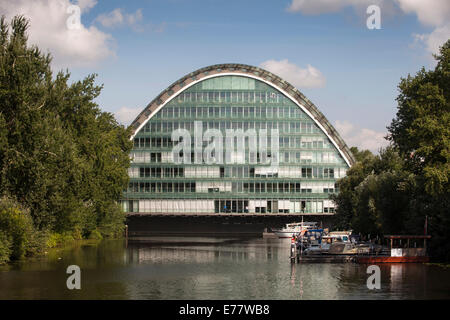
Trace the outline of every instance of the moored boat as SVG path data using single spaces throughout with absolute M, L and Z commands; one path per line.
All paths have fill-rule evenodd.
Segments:
M 307 230 L 316 227 L 317 223 L 315 222 L 294 222 L 296 223 L 292 223 L 286 224 L 285 228 L 277 229 L 273 229 L 274 234 L 278 236 L 280 238 L 291 238 L 296 235 L 300 233 L 304 230 Z
M 356 261 L 359 263 L 367 264 L 384 263 L 419 263 L 428 262 L 429 260 L 426 249 L 427 240 L 432 237 L 428 235 L 387 235 L 383 238 L 390 240 L 390 255 L 386 256 L 381 255 L 375 256 L 358 257 Z
M 367 242 L 359 242 L 357 238 L 349 233 L 347 236 L 344 234 L 330 236 L 331 233 L 323 233 L 323 229 L 310 229 L 301 233 L 300 237 L 295 238 L 295 242 L 291 243 L 291 261 L 304 262 L 354 262 L 364 264 L 391 263 L 421 263 L 430 261 L 426 249 L 427 240 L 432 236 L 424 235 L 386 235 L 383 239 L 390 241 L 390 245 L 386 246 L 380 244 L 376 244 L 371 241 Z
M 341 231 L 327 232 L 322 229 L 309 229 L 302 233 L 302 236 L 297 238 L 297 246 L 301 255 L 327 255 L 334 256 L 343 255 L 354 256 L 359 255 L 380 254 L 383 246 L 374 244 L 370 242 L 359 242 L 359 236 L 352 234 L 352 231 Z
M 369 242 L 360 242 L 358 236 L 352 234 L 352 230 L 348 231 L 339 231 L 331 232 L 327 238 L 327 242 L 329 243 L 328 254 L 342 255 L 361 255 L 373 253 L 378 253 L 381 251 L 382 247 Z

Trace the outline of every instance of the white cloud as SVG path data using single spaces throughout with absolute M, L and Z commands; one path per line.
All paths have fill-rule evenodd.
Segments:
M 349 122 L 344 120 L 345 121 L 336 120 L 335 124 L 335 128 L 349 147 L 355 146 L 363 150 L 367 149 L 375 153 L 377 153 L 381 147 L 385 147 L 390 143 L 384 138 L 387 134 L 387 132 L 379 132 L 369 129 L 360 127 Z
M 391 14 L 394 12 L 401 12 L 405 14 L 415 14 L 422 25 L 434 27 L 434 30 L 428 34 L 414 34 L 415 39 L 424 43 L 426 50 L 430 53 L 437 53 L 440 47 L 444 42 L 450 38 L 450 0 L 292 0 L 290 5 L 287 11 L 294 12 L 300 12 L 304 14 L 318 14 L 338 12 L 347 7 L 352 7 L 357 11 L 366 14 L 365 9 L 370 5 L 374 4 L 380 6 L 382 14 Z
M 96 63 L 110 56 L 114 56 L 114 52 L 111 48 L 112 36 L 99 30 L 93 26 L 88 27 L 81 24 L 79 28 L 75 29 L 68 29 L 67 22 L 72 13 L 67 13 L 67 9 L 72 3 L 68 0 L 17 0 L 13 1 L 0 1 L 0 10 L 9 20 L 16 15 L 21 14 L 30 20 L 29 37 L 29 43 L 38 45 L 41 50 L 50 52 L 54 58 L 53 65 L 56 69 L 77 66 L 88 66 Z M 97 1 L 93 0 L 79 0 L 78 2 L 81 12 L 85 12 L 94 7 Z
M 421 41 L 425 46 L 426 50 L 430 53 L 439 53 L 439 47 L 443 45 L 450 37 L 450 1 L 446 0 L 429 0 L 425 1 L 415 0 L 395 0 L 404 13 L 409 14 L 416 14 L 419 22 L 425 25 L 434 27 L 434 30 L 428 34 L 414 34 L 415 39 Z
M 303 69 L 285 59 L 280 61 L 274 60 L 268 60 L 260 64 L 260 67 L 269 71 L 277 75 L 286 80 L 296 87 L 299 88 L 313 88 L 322 87 L 326 84 L 326 80 L 322 73 L 317 69 L 310 65 Z
M 99 15 L 96 19 L 99 23 L 105 27 L 112 28 L 118 26 L 126 25 L 130 26 L 134 26 L 141 22 L 143 17 L 141 8 L 134 13 L 130 14 L 121 12 L 123 9 L 117 8 L 110 12 L 111 13 L 103 14 Z
M 78 0 L 77 4 L 81 9 L 84 12 L 86 12 L 92 8 L 97 4 L 97 0 Z
M 149 23 L 143 24 L 143 18 L 142 9 L 138 9 L 135 13 L 127 13 L 122 11 L 124 10 L 117 8 L 112 11 L 105 14 L 101 14 L 94 20 L 106 28 L 112 28 L 128 26 L 134 31 L 138 32 L 142 32 L 147 31 L 159 33 L 164 31 L 166 27 L 166 21 L 156 25 Z
M 395 0 L 404 13 L 408 14 L 412 13 L 417 15 L 418 19 L 422 24 L 437 27 L 448 23 L 448 21 L 450 18 L 450 1 L 446 0 Z
M 134 25 L 139 22 L 141 22 L 143 17 L 141 8 L 140 10 L 139 8 L 134 14 L 126 14 L 126 20 L 129 25 Z
M 450 23 L 444 26 L 435 28 L 430 34 L 414 34 L 415 40 L 422 42 L 425 46 L 426 50 L 430 53 L 434 53 L 435 54 L 439 52 L 439 48 L 450 38 Z
M 135 108 L 121 107 L 121 108 L 115 111 L 114 113 L 117 120 L 120 123 L 127 126 L 128 125 L 133 121 L 142 110 L 141 108 Z
M 98 21 L 105 27 L 113 27 L 117 25 L 123 24 L 124 18 L 121 9 L 116 9 L 111 12 L 107 14 L 103 14 L 99 15 L 96 19 Z

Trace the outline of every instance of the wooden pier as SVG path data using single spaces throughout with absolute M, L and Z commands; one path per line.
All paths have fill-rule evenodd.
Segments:
M 316 255 L 297 255 L 295 259 L 291 257 L 291 262 L 304 263 L 348 263 L 350 262 L 364 264 L 393 263 L 422 263 L 429 262 L 429 256 L 402 257 L 394 257 L 386 255 L 343 255 L 318 254 Z
M 356 262 L 357 257 L 353 255 L 331 255 L 325 254 L 323 255 L 297 255 L 296 259 L 297 263 L 343 263 Z

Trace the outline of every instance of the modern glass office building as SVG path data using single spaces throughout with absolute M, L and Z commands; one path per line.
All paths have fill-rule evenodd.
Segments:
M 128 188 L 124 193 L 122 204 L 126 212 L 145 215 L 184 214 L 333 214 L 335 205 L 329 198 L 330 194 L 337 192 L 336 180 L 344 176 L 354 160 L 348 147 L 324 116 L 307 98 L 291 85 L 274 74 L 256 67 L 237 64 L 222 64 L 200 69 L 180 79 L 164 91 L 145 108 L 132 124 L 134 147 L 131 153 L 132 163 L 129 172 L 130 180 Z M 238 147 L 237 137 L 227 138 L 230 133 L 244 133 L 243 144 Z M 223 141 L 213 146 L 222 148 L 208 148 L 215 137 L 219 139 L 223 135 Z M 181 132 L 185 136 L 172 140 L 174 132 Z M 206 153 L 212 156 L 206 160 Z M 185 149 L 179 148 L 184 143 Z

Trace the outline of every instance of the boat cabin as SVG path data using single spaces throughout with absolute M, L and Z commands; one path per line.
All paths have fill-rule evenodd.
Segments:
M 432 237 L 429 235 L 385 235 L 383 239 L 387 239 L 390 250 L 391 257 L 422 257 L 427 255 L 426 248 L 427 240 Z
M 294 222 L 296 223 L 292 223 L 286 224 L 286 229 L 303 228 L 312 228 L 317 226 L 317 223 L 315 222 Z
M 352 231 L 333 231 L 328 234 L 328 235 L 323 237 L 323 240 L 327 241 L 327 243 L 342 242 L 346 243 L 351 242 L 357 242 L 359 236 L 355 235 L 352 235 Z

